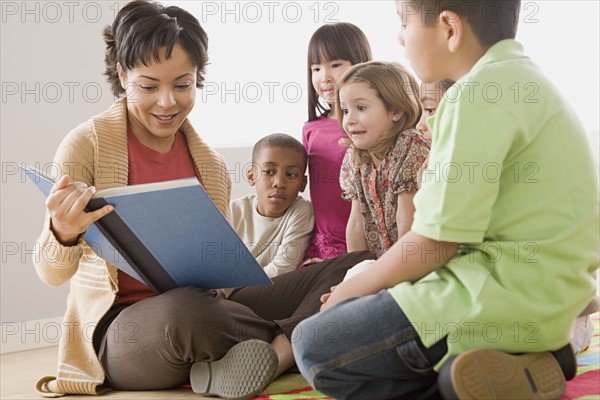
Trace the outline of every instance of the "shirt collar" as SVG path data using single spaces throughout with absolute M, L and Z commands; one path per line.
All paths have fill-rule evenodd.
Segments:
M 513 39 L 504 39 L 491 46 L 484 54 L 473 66 L 467 75 L 470 75 L 481 68 L 485 65 L 499 61 L 504 61 L 512 59 L 527 58 L 524 53 L 523 45 L 519 42 Z

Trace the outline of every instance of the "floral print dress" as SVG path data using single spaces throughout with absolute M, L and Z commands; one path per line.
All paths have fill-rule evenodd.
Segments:
M 389 150 L 378 167 L 373 164 L 372 160 L 360 164 L 353 158 L 352 149 L 348 149 L 343 161 L 340 174 L 340 182 L 343 198 L 350 200 L 359 199 L 368 249 L 374 256 L 379 257 L 393 245 L 398 239 L 398 233 L 396 219 L 398 203 L 398 197 L 401 192 L 417 190 L 416 176 L 419 169 L 429 154 L 430 142 L 423 137 L 421 133 L 412 128 L 400 133 L 394 147 Z

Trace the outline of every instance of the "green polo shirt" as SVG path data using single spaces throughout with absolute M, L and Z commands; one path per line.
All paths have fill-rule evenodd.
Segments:
M 427 348 L 445 337 L 451 356 L 473 348 L 493 348 L 511 352 L 532 352 L 558 349 L 568 343 L 571 326 L 576 317 L 590 301 L 595 289 L 591 273 L 599 266 L 599 215 L 598 172 L 585 130 L 571 108 L 552 84 L 523 52 L 522 46 L 514 40 L 504 40 L 492 46 L 464 77 L 449 89 L 440 105 L 432 126 L 433 138 L 428 168 L 424 175 L 424 182 L 414 201 L 416 210 L 412 231 L 435 240 L 462 243 L 459 254 L 446 265 L 417 282 L 399 284 L 389 291 L 415 327 Z M 425 254 L 428 249 L 417 249 Z

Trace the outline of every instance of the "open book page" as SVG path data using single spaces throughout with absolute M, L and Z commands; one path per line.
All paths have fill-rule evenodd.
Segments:
M 179 187 L 192 186 L 200 183 L 196 177 L 180 179 L 175 180 L 149 183 L 127 186 L 123 186 L 110 188 L 99 190 L 91 197 L 98 198 L 109 196 L 113 196 L 137 193 L 141 192 Z

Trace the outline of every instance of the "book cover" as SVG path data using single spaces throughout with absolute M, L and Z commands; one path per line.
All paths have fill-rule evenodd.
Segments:
M 85 240 L 99 256 L 131 276 L 147 284 L 156 292 L 161 292 L 177 287 L 190 285 L 209 289 L 271 284 L 271 281 L 195 177 L 181 180 L 112 188 L 97 191 L 88 205 L 88 210 L 95 210 L 107 204 L 115 205 L 115 210 L 91 225 L 86 232 Z M 23 165 L 22 169 L 47 197 L 54 182 L 33 169 Z

